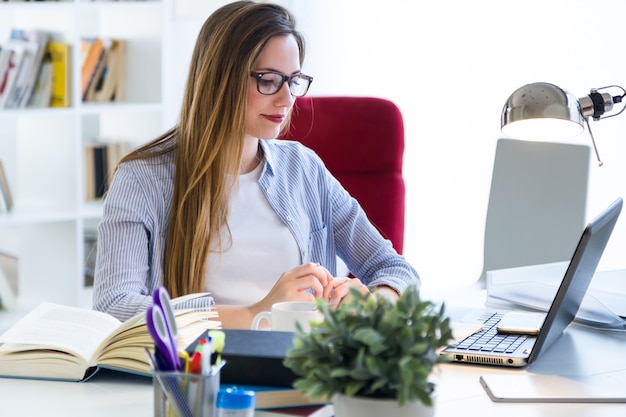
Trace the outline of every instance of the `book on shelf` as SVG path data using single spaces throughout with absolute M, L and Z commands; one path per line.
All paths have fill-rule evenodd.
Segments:
M 89 228 L 84 231 L 84 257 L 85 261 L 84 266 L 85 273 L 84 274 L 84 287 L 93 287 L 94 280 L 95 274 L 95 269 L 97 250 L 97 228 Z
M 296 407 L 277 408 L 265 409 L 256 409 L 254 416 L 257 417 L 334 417 L 335 413 L 333 404 L 326 404 L 324 405 L 320 405 Z
M 10 33 L 9 43 L 22 44 L 23 48 L 23 55 L 15 81 L 4 105 L 5 108 L 23 108 L 27 106 L 38 79 L 39 73 L 49 38 L 49 33 L 39 30 L 26 30 L 13 28 Z
M 6 175 L 4 169 L 3 165 L 0 159 L 0 212 L 6 212 L 11 210 L 13 206 L 13 200 L 12 195 Z
M 18 286 L 18 261 L 17 254 L 6 249 L 0 248 L 0 310 L 14 310 L 17 304 Z
M 102 51 L 94 69 L 92 74 L 89 76 L 89 80 L 86 91 L 83 95 L 82 100 L 85 102 L 90 101 L 94 101 L 96 89 L 101 85 L 102 77 L 106 73 L 105 69 L 106 67 L 107 55 L 109 54 L 110 40 L 106 39 L 99 39 L 102 43 Z
M 85 70 L 83 74 L 83 82 L 86 82 L 86 90 L 83 96 L 83 101 L 93 101 L 102 102 L 121 101 L 124 95 L 125 84 L 126 80 L 126 43 L 123 39 L 107 38 L 98 38 L 98 42 L 94 39 L 84 39 L 81 51 Z M 90 69 L 90 59 L 93 59 L 94 53 L 94 45 L 98 49 L 97 43 L 102 44 L 102 50 L 92 72 L 87 76 L 87 69 Z
M 85 195 L 86 201 L 93 201 L 103 198 L 110 184 L 117 165 L 122 155 L 122 149 L 123 145 L 119 142 L 96 141 L 92 141 L 85 144 Z
M 28 102 L 27 107 L 35 108 L 50 107 L 52 94 L 53 74 L 53 66 L 50 53 L 48 48 L 46 48 L 40 68 L 38 77 L 34 88 Z
M 91 84 L 95 80 L 98 67 L 104 57 L 104 44 L 101 38 L 96 37 L 94 38 L 85 38 L 81 40 L 81 60 L 83 61 L 81 69 L 81 96 L 83 100 L 86 100 L 89 88 Z
M 52 41 L 48 43 L 48 51 L 52 66 L 52 82 L 50 107 L 68 107 L 71 105 L 70 74 L 70 64 L 71 50 L 69 44 L 61 42 Z
M 154 349 L 154 343 L 148 332 L 144 313 L 140 313 L 125 322 L 120 321 L 108 314 L 98 311 L 46 302 L 43 302 L 0 336 L 0 376 L 18 378 L 81 381 L 86 381 L 101 369 L 108 369 L 148 376 L 151 376 L 151 367 L 146 351 Z M 174 309 L 178 328 L 178 344 L 181 349 L 207 330 L 221 327 L 216 311 L 188 310 Z M 194 298 L 209 296 L 207 292 L 175 298 L 171 301 L 174 306 Z
M 6 45 L 0 44 L 0 108 L 3 107 L 2 100 L 3 93 L 5 89 L 8 79 L 9 68 L 12 63 L 12 56 L 13 52 Z
M 2 58 L 0 61 L 0 88 L 0 109 L 5 108 L 5 106 L 16 82 L 21 67 L 24 54 L 24 43 L 16 41 L 7 41 L 1 45 Z
M 87 96 L 87 101 L 108 102 L 119 102 L 123 99 L 125 86 L 126 48 L 126 42 L 121 39 L 109 39 L 105 41 L 106 48 L 102 71 L 98 76 L 94 85 L 93 92 Z
M 85 37 L 80 39 L 80 63 L 81 71 L 84 66 L 86 62 L 91 47 L 95 39 L 95 37 Z

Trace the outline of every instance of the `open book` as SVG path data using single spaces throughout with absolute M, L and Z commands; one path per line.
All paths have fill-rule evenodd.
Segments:
M 6 331 L 0 338 L 0 376 L 24 378 L 83 381 L 87 380 L 101 368 L 105 368 L 140 374 L 150 375 L 151 370 L 146 353 L 146 348 L 151 350 L 155 347 L 146 327 L 145 313 L 141 313 L 122 323 L 111 315 L 98 311 L 44 302 Z M 216 311 L 175 310 L 176 320 L 178 328 L 178 344 L 181 351 L 208 329 L 221 328 Z M 192 298 L 209 295 L 205 293 L 180 297 L 172 300 L 173 307 Z

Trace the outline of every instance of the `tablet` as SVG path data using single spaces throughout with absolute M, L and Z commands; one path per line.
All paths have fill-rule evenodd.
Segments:
M 623 387 L 626 378 L 623 374 L 619 376 L 608 374 L 577 378 L 552 375 L 528 374 L 489 374 L 480 376 L 480 382 L 493 402 L 566 403 L 626 403 L 626 391 Z

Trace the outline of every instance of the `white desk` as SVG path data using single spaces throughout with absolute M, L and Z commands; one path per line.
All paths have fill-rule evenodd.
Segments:
M 569 376 L 594 375 L 613 372 L 626 372 L 626 333 L 611 333 L 595 331 L 575 325 L 570 327 L 548 352 L 525 370 L 499 369 L 487 366 L 456 364 L 443 365 L 439 374 L 437 409 L 436 415 L 444 417 L 459 415 L 474 416 L 512 417 L 549 416 L 558 415 L 594 417 L 623 417 L 626 413 L 626 404 L 575 404 L 495 403 L 491 401 L 479 383 L 479 376 L 488 373 L 551 373 Z M 132 417 L 153 416 L 152 381 L 148 378 L 119 373 L 99 374 L 87 383 L 21 380 L 0 378 L 0 415 L 81 417 L 85 416 Z M 467 290 L 445 297 L 448 305 L 467 305 L 468 301 L 478 304 L 484 302 L 484 292 L 476 293 L 473 299 L 469 297 Z M 584 353 L 584 348 L 592 346 L 597 351 L 595 355 Z
M 128 374 L 112 372 L 108 374 L 96 376 L 91 381 L 83 383 L 8 379 L 0 379 L 0 415 L 7 416 L 85 417 L 123 417 L 127 416 L 140 417 L 144 416 L 148 417 L 153 415 L 152 394 L 152 379 Z

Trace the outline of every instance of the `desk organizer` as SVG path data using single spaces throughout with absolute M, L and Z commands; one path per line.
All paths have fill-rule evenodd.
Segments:
M 154 389 L 154 417 L 216 417 L 216 401 L 220 386 L 220 370 L 217 369 L 206 375 L 182 372 L 160 371 L 154 371 L 153 385 Z

